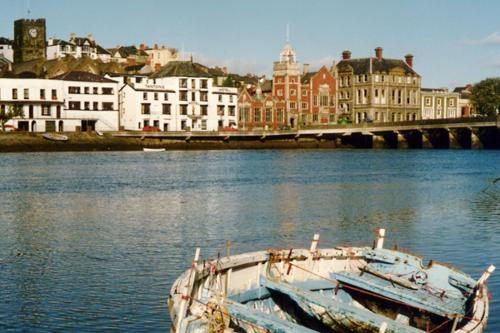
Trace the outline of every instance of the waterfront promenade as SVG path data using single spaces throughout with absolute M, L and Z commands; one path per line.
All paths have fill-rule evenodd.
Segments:
M 150 132 L 132 131 L 109 132 L 101 136 L 91 132 L 67 133 L 70 139 L 66 142 L 56 142 L 45 140 L 40 134 L 17 132 L 0 135 L 0 152 L 46 151 L 141 150 L 145 147 L 175 150 L 220 149 L 283 149 L 328 148 L 421 149 L 431 148 L 454 149 L 500 149 L 499 117 L 476 117 L 443 120 L 425 120 L 390 123 L 366 123 L 308 127 L 291 130 L 273 131 L 257 130 L 217 131 Z

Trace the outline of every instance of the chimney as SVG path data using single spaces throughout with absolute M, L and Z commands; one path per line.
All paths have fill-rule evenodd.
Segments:
M 48 46 L 52 46 L 54 43 L 54 38 L 52 37 L 50 37 L 47 42 L 48 44 Z
M 310 65 L 308 64 L 303 64 L 303 75 L 307 74 L 309 70 Z
M 73 32 L 71 33 L 70 34 L 70 42 L 74 40 L 76 38 L 76 34 Z
M 349 60 L 351 57 L 351 52 L 348 50 L 346 50 L 342 52 L 342 59 L 345 60 Z
M 145 44 L 141 43 L 140 46 L 140 50 L 144 50 L 145 48 Z
M 405 56 L 405 60 L 407 64 L 410 68 L 413 68 L 413 56 L 412 54 L 408 54 Z
M 158 44 L 155 43 L 153 49 L 157 50 L 158 48 Z
M 93 35 L 89 33 L 87 36 L 87 40 L 88 38 L 92 43 L 94 40 Z
M 381 47 L 377 47 L 376 49 L 375 47 L 375 55 L 378 61 L 381 61 L 383 57 L 383 49 Z

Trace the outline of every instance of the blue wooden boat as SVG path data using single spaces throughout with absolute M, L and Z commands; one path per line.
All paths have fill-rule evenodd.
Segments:
M 403 251 L 383 249 L 385 231 L 381 229 L 373 247 L 340 247 L 328 249 L 318 249 L 319 235 L 315 236 L 309 249 L 276 250 L 255 252 L 200 262 L 200 253 L 198 248 L 191 268 L 178 278 L 172 287 L 168 301 L 173 333 L 234 332 L 262 333 L 277 332 L 336 332 L 377 333 L 392 332 L 413 333 L 426 332 L 479 333 L 484 331 L 488 317 L 489 302 L 486 281 L 494 270 L 494 266 L 490 266 L 478 280 L 448 265 L 432 261 L 424 265 L 421 257 Z

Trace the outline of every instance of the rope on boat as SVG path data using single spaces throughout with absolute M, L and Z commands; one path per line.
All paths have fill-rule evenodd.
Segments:
M 263 331 L 267 333 L 271 333 L 271 331 L 267 328 L 254 323 L 250 321 L 233 316 L 228 312 L 223 310 L 223 308 L 219 307 L 215 307 L 212 305 L 208 303 L 204 303 L 204 302 L 200 300 L 190 296 L 187 297 L 191 299 L 191 300 L 200 304 L 204 306 L 214 312 L 218 312 L 222 317 L 226 316 L 233 320 L 240 321 L 244 322 L 255 329 L 263 330 Z
M 336 289 L 340 288 L 340 287 L 353 290 L 361 293 L 365 294 L 398 304 L 408 307 L 412 307 L 407 304 L 407 303 L 386 297 L 386 296 L 381 295 L 352 286 L 342 284 L 338 281 L 321 275 L 307 269 L 298 265 L 291 263 L 289 264 L 302 270 L 313 275 L 330 282 L 336 286 Z M 457 317 L 462 319 L 466 319 L 472 321 L 480 322 L 480 320 L 473 317 L 468 317 L 467 314 L 462 316 L 462 315 L 455 313 L 448 313 L 447 316 L 450 317 Z M 428 332 L 430 333 L 434 332 L 438 328 L 443 326 L 452 319 L 448 319 L 442 323 L 436 328 Z M 419 307 L 413 307 L 419 311 L 424 313 L 428 312 L 424 309 Z

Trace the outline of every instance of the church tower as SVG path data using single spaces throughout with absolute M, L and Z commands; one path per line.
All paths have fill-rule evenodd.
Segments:
M 46 59 L 46 23 L 45 19 L 19 19 L 14 22 L 14 43 L 13 47 L 14 51 L 14 62 L 17 63 L 29 61 L 42 58 Z

